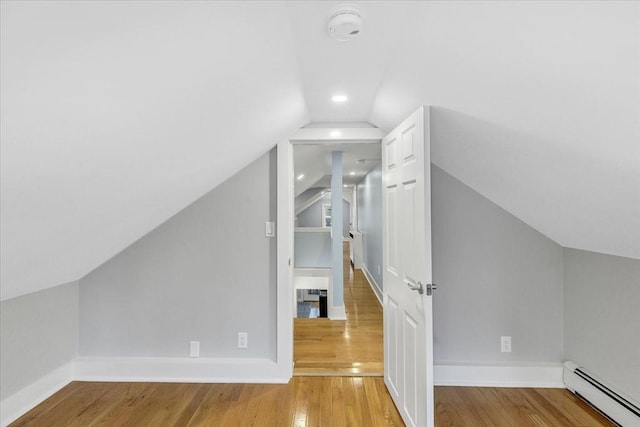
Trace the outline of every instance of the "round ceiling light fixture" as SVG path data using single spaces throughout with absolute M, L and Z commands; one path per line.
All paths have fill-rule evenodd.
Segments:
M 334 103 L 343 103 L 347 101 L 348 99 L 349 98 L 345 95 L 339 94 L 335 95 L 333 95 L 331 99 Z
M 329 20 L 328 27 L 329 34 L 336 40 L 341 41 L 348 41 L 357 38 L 361 33 L 363 25 L 361 16 L 354 6 L 348 5 L 341 5 L 332 15 Z

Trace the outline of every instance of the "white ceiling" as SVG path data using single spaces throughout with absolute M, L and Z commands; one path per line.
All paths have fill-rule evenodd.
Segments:
M 326 21 L 336 2 L 2 2 L 1 7 L 1 295 L 4 299 L 78 279 L 173 215 L 300 127 L 312 121 L 366 121 L 388 130 L 421 104 L 433 105 L 433 160 L 445 170 L 564 246 L 640 258 L 640 2 L 358 2 L 365 26 L 360 39 L 346 43 L 335 42 L 326 35 Z M 331 104 L 330 96 L 341 91 L 351 99 L 341 106 Z
M 310 121 L 306 109 L 286 6 L 280 3 L 138 2 L 26 2 L 2 2 L 1 42 L 2 130 L 1 188 L 2 196 L 1 278 L 3 299 L 79 279 L 271 148 L 275 144 Z
M 381 161 L 381 150 L 380 143 L 364 143 L 350 144 L 333 144 L 329 145 L 315 144 L 294 145 L 293 153 L 294 161 L 294 174 L 296 178 L 294 188 L 295 197 L 299 195 L 308 189 L 315 187 L 331 187 L 332 163 L 332 151 L 342 151 L 342 160 L 343 184 L 350 186 L 357 184 L 364 178 L 367 173 Z M 302 179 L 296 179 L 302 175 Z

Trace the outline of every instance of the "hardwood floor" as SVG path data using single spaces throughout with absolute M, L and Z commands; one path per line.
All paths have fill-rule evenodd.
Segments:
M 383 381 L 382 310 L 368 283 L 360 271 L 351 269 L 347 249 L 345 259 L 345 305 L 348 321 L 330 321 L 326 319 L 295 319 L 294 376 L 288 384 L 210 384 L 73 382 L 14 422 L 11 426 L 118 426 L 244 426 L 287 427 L 318 426 L 339 427 L 404 426 Z M 461 387 L 435 387 L 435 423 L 437 427 L 564 426 L 614 426 L 607 419 L 565 390 Z
M 75 426 L 79 427 L 102 426 L 235 426 L 293 426 L 297 427 L 308 426 L 400 426 L 404 425 L 385 388 L 382 378 L 364 377 L 295 377 L 287 384 L 193 384 L 159 383 L 117 383 L 73 382 L 13 423 L 10 427 L 25 426 Z
M 300 427 L 307 426 L 344 427 L 399 426 L 404 425 L 380 377 L 293 377 L 289 384 L 213 384 L 73 382 L 13 423 L 10 427 L 27 426 L 68 426 L 81 427 L 104 426 L 174 426 L 178 427 L 199 426 L 231 426 Z M 558 389 L 531 389 L 436 387 L 436 427 L 528 426 L 537 427 L 584 426 L 614 426 L 610 422 L 566 390 Z
M 354 270 L 350 264 L 348 243 L 345 241 L 343 258 L 344 266 L 344 299 L 347 321 L 333 321 L 326 319 L 312 319 L 298 318 L 294 319 L 294 375 L 372 375 L 383 376 L 383 337 L 382 308 L 361 270 Z
M 455 387 L 435 387 L 435 423 L 437 427 L 519 426 L 547 426 L 551 427 L 570 426 L 611 426 L 615 425 L 587 404 L 568 391 L 563 389 L 504 388 Z

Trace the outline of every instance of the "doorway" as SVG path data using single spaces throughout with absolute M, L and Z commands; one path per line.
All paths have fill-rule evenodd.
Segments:
M 381 167 L 381 150 L 379 141 L 356 142 L 332 140 L 297 143 L 292 144 L 293 159 L 294 215 L 294 283 L 300 282 L 300 275 L 318 275 L 323 269 L 328 272 L 332 268 L 328 229 L 334 220 L 342 224 L 339 235 L 333 234 L 331 238 L 338 237 L 342 250 L 341 265 L 345 285 L 340 290 L 344 297 L 343 317 L 339 320 L 323 318 L 313 318 L 317 311 L 316 292 L 322 294 L 324 289 L 297 291 L 294 313 L 299 315 L 294 319 L 294 375 L 383 375 L 383 339 L 382 306 L 363 272 L 362 253 L 356 254 L 360 262 L 354 263 L 352 243 L 354 235 L 362 236 L 358 226 L 358 188 L 372 169 Z M 335 150 L 341 152 L 341 182 L 343 217 L 336 217 L 331 208 L 332 155 Z M 311 307 L 312 318 L 299 316 L 309 311 L 299 309 L 301 305 Z M 382 212 L 377 212 L 375 216 L 380 219 Z M 382 224 L 378 223 L 380 237 Z M 366 198 L 370 194 L 360 194 Z

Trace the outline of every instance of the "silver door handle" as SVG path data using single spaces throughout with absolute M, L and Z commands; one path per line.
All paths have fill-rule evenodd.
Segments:
M 409 282 L 407 282 L 407 286 L 412 290 L 416 290 L 421 294 L 425 293 L 424 292 L 424 285 L 419 281 L 414 285 Z M 426 287 L 426 292 L 427 296 L 431 296 L 433 291 L 437 289 L 437 285 L 435 284 L 427 284 Z
M 416 282 L 418 283 L 414 285 L 409 282 L 407 282 L 407 286 L 412 290 L 416 290 L 421 294 L 425 293 L 424 292 L 423 284 L 420 282 Z

